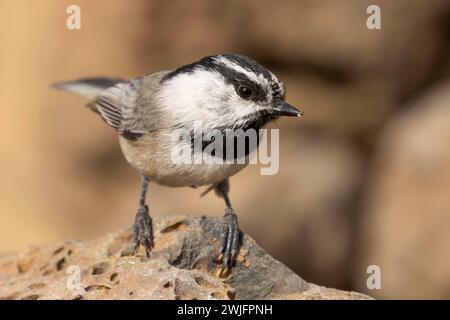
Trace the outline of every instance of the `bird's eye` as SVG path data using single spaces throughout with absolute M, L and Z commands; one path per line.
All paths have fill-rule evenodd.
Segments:
M 249 87 L 245 86 L 240 86 L 238 90 L 238 93 L 241 98 L 245 99 L 249 99 L 253 94 L 253 92 Z

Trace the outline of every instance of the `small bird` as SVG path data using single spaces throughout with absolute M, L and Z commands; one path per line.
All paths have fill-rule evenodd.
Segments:
M 157 72 L 127 81 L 116 78 L 90 78 L 53 84 L 55 88 L 77 93 L 92 100 L 87 106 L 98 114 L 110 126 L 116 130 L 121 148 L 128 163 L 138 171 L 142 177 L 142 182 L 139 205 L 132 230 L 132 250 L 135 255 L 140 246 L 144 246 L 148 258 L 154 245 L 152 222 L 146 202 L 148 181 L 171 187 L 200 186 L 210 186 L 206 191 L 213 190 L 224 199 L 226 207 L 224 216 L 220 250 L 215 261 L 221 265 L 221 275 L 230 274 L 242 242 L 236 214 L 229 199 L 229 177 L 243 169 L 247 165 L 224 162 L 218 164 L 200 163 L 182 163 L 174 162 L 171 156 L 173 143 L 171 136 L 174 130 L 181 129 L 192 130 L 193 123 L 201 120 L 203 131 L 208 132 L 215 130 L 222 132 L 238 129 L 246 130 L 257 130 L 282 116 L 292 116 L 299 117 L 304 113 L 285 102 L 285 86 L 271 71 L 244 55 L 232 54 L 221 54 L 202 58 L 198 61 L 180 67 L 174 70 Z M 246 156 L 251 151 L 245 150 Z

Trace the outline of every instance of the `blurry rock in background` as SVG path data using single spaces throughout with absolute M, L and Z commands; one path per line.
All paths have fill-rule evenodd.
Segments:
M 106 75 L 128 78 L 178 66 L 211 54 L 230 52 L 246 54 L 269 67 L 286 83 L 288 100 L 306 112 L 303 119 L 280 119 L 280 172 L 274 176 L 260 176 L 258 167 L 252 166 L 231 179 L 231 197 L 241 220 L 241 227 L 272 255 L 311 282 L 343 289 L 365 290 L 367 264 L 381 265 L 382 288 L 377 297 L 397 298 L 420 295 L 427 297 L 450 297 L 446 246 L 450 245 L 448 218 L 450 205 L 445 198 L 449 141 L 445 123 L 450 105 L 448 85 L 440 85 L 450 77 L 450 5 L 449 0 L 375 1 L 348 0 L 323 2 L 310 0 L 268 1 L 132 1 L 77 1 L 82 13 L 82 30 L 73 31 L 65 29 L 66 9 L 73 1 L 45 1 L 5 0 L 0 3 L 0 44 L 0 90 L 2 98 L 0 136 L 2 151 L 0 155 L 0 250 L 16 250 L 29 244 L 58 239 L 96 237 L 131 224 L 137 205 L 139 178 L 123 159 L 113 131 L 83 106 L 87 102 L 81 98 L 49 89 L 52 82 L 90 76 Z M 200 190 L 166 188 L 152 185 L 149 194 L 150 211 L 155 215 L 223 215 L 223 203 L 212 194 L 200 199 Z M 373 31 L 366 29 L 366 9 L 369 4 L 379 4 L 382 15 L 382 30 Z
M 230 19 L 226 25 L 234 29 L 232 43 L 241 51 L 252 55 L 257 60 L 269 65 L 279 73 L 284 73 L 288 87 L 289 97 L 293 97 L 308 108 L 307 124 L 327 126 L 327 130 L 336 129 L 352 133 L 376 129 L 399 101 L 406 99 L 433 77 L 436 70 L 447 57 L 442 56 L 447 34 L 449 2 L 445 0 L 425 1 L 418 0 L 380 1 L 363 1 L 359 0 L 331 1 L 291 0 L 280 3 L 276 1 L 237 1 L 233 2 L 233 15 L 224 15 Z M 365 27 L 367 15 L 363 14 L 370 4 L 379 4 L 382 12 L 382 31 L 370 31 Z
M 348 264 L 352 254 L 351 249 L 352 219 L 355 212 L 354 203 L 359 193 L 362 180 L 362 160 L 353 146 L 341 138 L 313 133 L 296 133 L 296 140 L 285 138 L 280 140 L 280 152 L 283 156 L 280 160 L 280 170 L 276 176 L 261 176 L 252 179 L 250 176 L 232 190 L 238 189 L 239 198 L 245 201 L 242 205 L 238 204 L 246 229 L 267 250 L 306 278 L 319 281 L 333 287 L 345 287 Z
M 361 235 L 359 268 L 355 274 L 362 275 L 367 265 L 376 264 L 380 266 L 382 278 L 382 290 L 377 294 L 384 298 L 448 298 L 450 281 L 450 258 L 447 253 L 450 245 L 450 107 L 450 81 L 434 88 L 421 97 L 398 116 L 390 122 L 382 134 L 372 173 L 372 183 L 368 190 L 366 206 L 362 218 L 363 223 L 359 231 Z

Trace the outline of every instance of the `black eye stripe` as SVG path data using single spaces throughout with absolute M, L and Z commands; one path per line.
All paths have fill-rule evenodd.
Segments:
M 266 93 L 264 89 L 259 84 L 252 81 L 245 75 L 239 72 L 235 71 L 233 75 L 229 78 L 225 78 L 226 82 L 227 82 L 233 85 L 237 93 L 239 94 L 239 88 L 243 86 L 247 87 L 252 90 L 252 95 L 250 100 L 257 102 L 265 101 L 266 99 Z
M 284 96 L 282 85 L 277 80 L 271 72 L 255 61 L 245 56 L 233 54 L 223 54 L 216 56 L 212 56 L 206 57 L 196 62 L 181 67 L 168 74 L 162 78 L 161 83 L 183 73 L 191 73 L 197 70 L 201 69 L 219 73 L 227 83 L 233 85 L 237 93 L 241 85 L 245 85 L 253 90 L 253 94 L 250 100 L 258 103 L 267 102 L 267 89 L 259 84 L 251 80 L 244 74 L 225 64 L 227 63 L 220 60 L 224 58 L 229 62 L 233 63 L 253 73 L 266 79 L 271 87 L 272 95 L 277 98 Z

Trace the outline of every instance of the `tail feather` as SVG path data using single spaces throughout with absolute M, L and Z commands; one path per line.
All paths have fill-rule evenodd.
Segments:
M 51 85 L 54 88 L 67 91 L 73 92 L 85 97 L 92 99 L 94 99 L 103 91 L 119 83 L 125 81 L 119 78 L 87 78 L 73 81 L 61 82 L 55 83 Z

